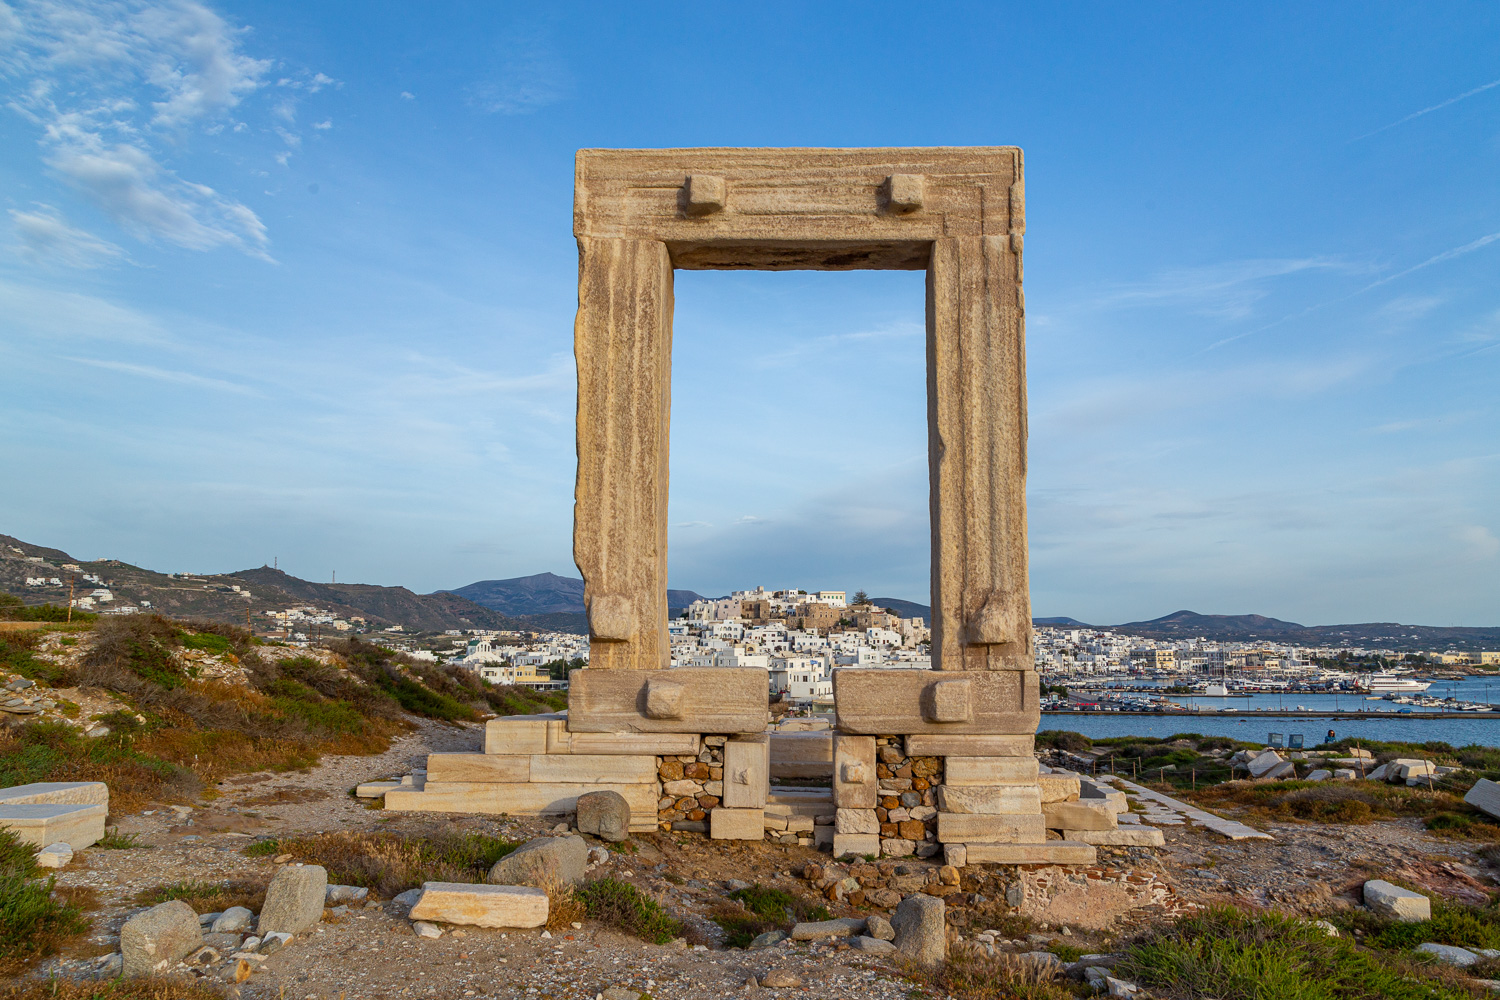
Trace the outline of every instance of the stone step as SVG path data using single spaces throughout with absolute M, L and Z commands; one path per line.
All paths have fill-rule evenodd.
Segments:
M 47 804 L 108 805 L 109 793 L 107 784 L 103 782 L 41 782 L 0 788 L 0 806 L 23 804 Z
M 1097 863 L 1097 850 L 1093 845 L 1067 840 L 1056 840 L 1040 843 L 966 843 L 966 864 L 989 863 L 1014 865 L 1027 864 L 1052 864 L 1091 865 Z
M 36 803 L 20 803 L 0 806 L 0 827 L 14 831 L 21 842 L 41 848 L 58 843 L 66 843 L 75 851 L 88 847 L 104 836 L 108 807 L 101 804 Z
M 384 794 L 385 808 L 390 811 L 413 812 L 441 812 L 496 815 L 506 813 L 513 815 L 564 815 L 575 812 L 577 797 L 586 792 L 612 790 L 624 796 L 631 809 L 631 832 L 649 832 L 657 829 L 658 786 L 654 784 L 570 783 L 428 782 L 423 790 L 391 789 Z
M 1127 846 L 1160 847 L 1164 846 L 1165 840 L 1161 830 L 1147 827 L 1137 827 L 1125 829 L 1105 830 L 1061 830 L 1062 836 L 1064 840 L 1099 846 Z
M 426 882 L 423 887 L 422 894 L 409 912 L 410 919 L 492 928 L 533 928 L 545 925 L 549 914 L 549 899 L 544 889 L 520 886 L 458 883 Z

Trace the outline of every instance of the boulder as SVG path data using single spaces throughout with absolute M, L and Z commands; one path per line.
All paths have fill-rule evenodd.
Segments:
M 1271 769 L 1284 762 L 1282 757 L 1276 751 L 1268 749 L 1246 761 L 1246 765 L 1251 775 L 1257 778 L 1264 776 Z
M 834 937 L 845 937 L 859 934 L 866 929 L 866 920 L 862 918 L 838 918 L 822 921 L 797 923 L 791 930 L 791 939 L 798 941 L 808 941 Z
M 872 914 L 866 918 L 866 935 L 885 941 L 893 941 L 895 937 L 895 931 L 890 922 L 886 917 L 880 914 Z
M 578 796 L 576 804 L 577 827 L 580 833 L 593 835 L 607 841 L 617 842 L 629 839 L 630 807 L 624 796 L 614 790 L 604 790 L 587 793 Z
M 327 873 L 325 867 L 314 865 L 293 866 L 288 865 L 281 868 L 270 883 L 256 929 L 263 936 L 272 931 L 292 935 L 309 930 L 317 924 L 322 916 L 327 889 Z
M 212 932 L 225 934 L 246 932 L 250 929 L 254 918 L 253 912 L 248 908 L 241 906 L 232 906 L 217 916 L 211 927 Z
M 1480 955 L 1465 948 L 1429 942 L 1417 946 L 1417 952 L 1434 956 L 1437 960 L 1446 964 L 1461 967 L 1467 967 L 1481 961 Z
M 849 943 L 854 949 L 873 955 L 885 955 L 894 954 L 898 949 L 888 940 L 864 935 L 850 938 Z
M 917 963 L 930 966 L 943 962 L 947 956 L 946 908 L 942 899 L 919 893 L 902 900 L 890 921 L 895 931 L 894 945 L 899 951 Z
M 1493 817 L 1500 818 L 1500 784 L 1488 779 L 1480 778 L 1464 797 L 1465 803 Z
M 548 917 L 549 903 L 547 892 L 540 888 L 528 886 L 458 883 L 429 882 L 424 884 L 422 896 L 410 911 L 409 917 L 416 922 L 430 921 L 495 928 L 528 928 L 545 926 Z
M 364 902 L 367 898 L 369 890 L 365 887 L 333 884 L 327 887 L 325 903 L 331 906 L 341 904 Z
M 1331 771 L 1324 769 L 1316 769 L 1307 774 L 1304 780 L 1311 781 L 1322 781 L 1329 780 L 1333 776 Z
M 749 944 L 749 949 L 754 950 L 773 946 L 788 938 L 787 934 L 779 930 L 770 930 L 757 935 Z
M 566 884 L 576 884 L 582 881 L 588 862 L 588 846 L 580 836 L 545 837 L 533 839 L 499 860 L 491 869 L 486 879 L 489 884 L 516 886 L 543 886 L 550 881 Z
M 124 976 L 147 975 L 167 968 L 203 946 L 203 935 L 195 913 L 188 904 L 180 900 L 173 900 L 153 907 L 127 920 L 121 929 L 120 944 Z
M 1431 915 L 1431 905 L 1428 897 L 1399 887 L 1383 880 L 1370 880 L 1363 884 L 1363 902 L 1375 912 L 1406 922 L 1430 920 Z

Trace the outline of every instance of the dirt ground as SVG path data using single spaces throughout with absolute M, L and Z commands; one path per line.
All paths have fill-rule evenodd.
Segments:
M 374 901 L 336 923 L 326 923 L 265 960 L 245 983 L 225 987 L 239 997 L 284 1000 L 360 1000 L 389 997 L 593 998 L 613 987 L 625 987 L 660 1000 L 740 995 L 893 1000 L 911 995 L 912 986 L 889 965 L 846 947 L 784 943 L 754 952 L 683 944 L 653 946 L 591 923 L 547 937 L 536 931 L 453 930 L 436 940 L 415 937 L 401 906 Z M 335 831 L 462 829 L 521 839 L 551 830 L 555 820 L 391 814 L 368 808 L 348 793 L 360 781 L 397 776 L 423 764 L 428 752 L 478 749 L 482 739 L 479 727 L 427 723 L 377 757 L 328 757 L 307 772 L 239 776 L 225 782 L 187 815 L 170 808 L 112 819 L 121 834 L 137 836 L 142 849 L 88 849 L 58 875 L 58 884 L 93 888 L 99 896 L 94 935 L 86 947 L 43 965 L 39 974 L 85 975 L 94 967 L 94 956 L 117 950 L 119 927 L 137 908 L 131 901 L 139 891 L 171 881 L 269 881 L 278 867 L 272 858 L 247 857 L 242 850 L 254 837 Z M 1355 903 L 1358 886 L 1367 878 L 1397 876 L 1468 901 L 1485 898 L 1496 880 L 1471 845 L 1434 839 L 1411 820 L 1360 826 L 1274 825 L 1275 841 L 1233 842 L 1193 826 L 1167 827 L 1165 849 L 1102 849 L 1098 871 L 1126 886 L 1159 885 L 1155 900 L 1117 929 L 1225 899 L 1309 913 Z M 600 869 L 649 890 L 708 941 L 720 935 L 706 915 L 724 900 L 729 879 L 741 879 L 811 897 L 820 893 L 800 875 L 808 861 L 827 865 L 828 856 L 806 848 L 708 841 L 696 834 L 636 836 L 636 853 L 612 853 Z M 1005 883 L 1015 871 L 967 869 L 956 932 L 972 936 L 1004 910 Z M 1012 950 L 1030 950 L 1057 935 L 1083 948 L 1108 947 L 1114 932 L 1087 932 L 1039 919 L 1047 934 L 1013 942 Z M 885 867 L 893 886 L 912 892 L 932 863 L 911 861 Z M 799 978 L 801 986 L 775 989 L 744 985 L 776 968 Z M 836 915 L 865 914 L 836 900 L 827 904 Z M 1046 883 L 1046 871 L 1026 876 Z

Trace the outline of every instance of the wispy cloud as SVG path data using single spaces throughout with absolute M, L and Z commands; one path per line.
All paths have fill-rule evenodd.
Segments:
M 1411 121 L 1415 119 L 1445 108 L 1471 97 L 1500 86 L 1500 79 L 1479 86 L 1456 96 L 1407 115 L 1397 120 L 1354 138 L 1349 142 L 1357 142 Z
M 68 224 L 57 210 L 47 205 L 41 205 L 31 212 L 9 210 L 18 239 L 17 250 L 22 256 L 36 263 L 57 264 L 74 268 L 93 268 L 126 258 L 123 248 Z
M 102 359 L 79 357 L 65 357 L 64 360 L 88 366 L 153 380 L 254 396 L 261 394 L 246 386 L 226 380 L 198 375 L 190 372 L 164 369 L 146 365 Z
M 573 79 L 565 63 L 542 33 L 529 30 L 501 43 L 502 53 L 492 74 L 468 87 L 469 105 L 482 112 L 510 115 L 528 114 L 565 99 L 572 91 Z
M 1302 258 L 1272 258 L 1229 261 L 1200 266 L 1166 269 L 1148 280 L 1107 290 L 1090 304 L 1099 308 L 1114 308 L 1168 303 L 1185 304 L 1197 312 L 1225 319 L 1238 319 L 1249 315 L 1255 303 L 1268 294 L 1267 285 L 1273 280 L 1307 272 L 1324 271 L 1350 272 L 1360 270 L 1364 266 L 1338 257 L 1315 256 Z

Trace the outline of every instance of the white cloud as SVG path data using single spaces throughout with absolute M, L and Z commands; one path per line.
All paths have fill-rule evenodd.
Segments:
M 411 92 L 407 91 L 402 91 L 399 96 L 401 99 L 408 100 L 415 100 L 415 96 Z
M 92 268 L 126 257 L 125 251 L 116 245 L 69 225 L 57 210 L 48 205 L 42 205 L 32 212 L 9 210 L 19 242 L 16 249 L 24 256 L 36 263 L 52 263 L 77 268 Z
M 468 91 L 470 105 L 483 112 L 511 115 L 527 114 L 565 99 L 572 90 L 572 77 L 563 61 L 543 38 L 533 35 L 510 40 L 502 44 L 508 49 L 490 78 L 473 84 Z
M 170 370 L 141 364 L 81 357 L 68 357 L 64 360 L 97 368 L 154 380 L 246 395 L 260 395 L 246 386 L 225 380 L 197 375 L 189 372 Z
M 1468 525 L 1460 528 L 1456 533 L 1461 544 L 1465 546 L 1471 555 L 1480 559 L 1492 559 L 1500 554 L 1500 539 L 1486 527 L 1481 525 Z

